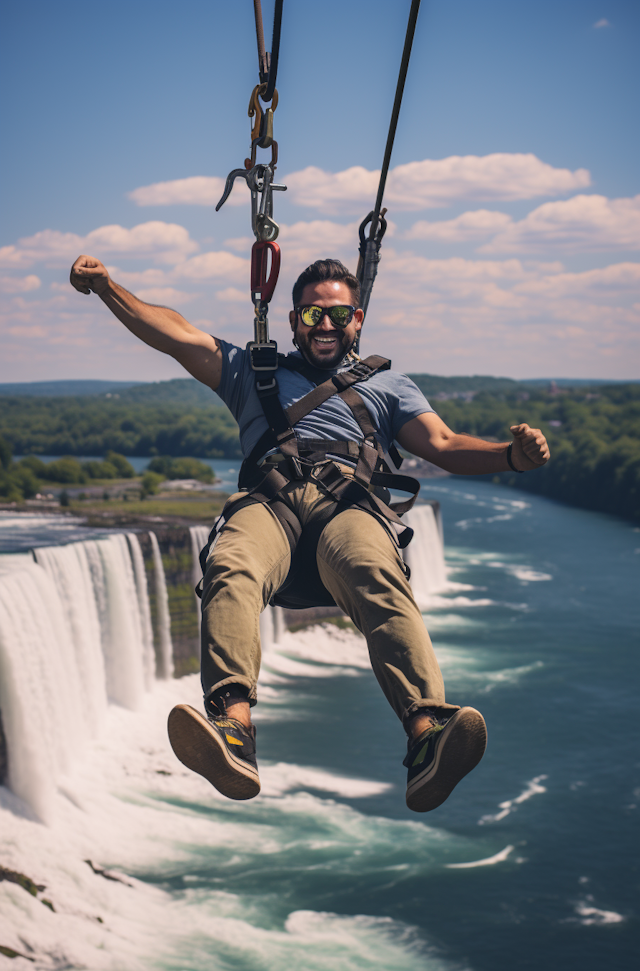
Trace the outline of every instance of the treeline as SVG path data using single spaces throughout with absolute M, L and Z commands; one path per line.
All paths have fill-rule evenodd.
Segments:
M 93 396 L 64 398 L 0 396 L 0 435 L 9 443 L 14 455 L 41 454 L 54 455 L 99 456 L 111 451 L 128 456 L 168 455 L 234 459 L 240 457 L 237 425 L 225 407 L 209 403 L 199 405 L 170 401 L 133 401 Z M 203 389 L 211 402 L 214 394 Z
M 107 453 L 104 460 L 79 461 L 75 456 L 66 456 L 46 463 L 33 454 L 14 462 L 10 445 L 0 436 L 0 500 L 7 502 L 19 502 L 33 498 L 44 491 L 45 485 L 80 486 L 113 480 L 133 479 L 137 473 L 125 457 L 111 451 Z M 214 473 L 210 466 L 194 458 L 161 456 L 152 459 L 141 478 L 140 488 L 143 496 L 157 493 L 160 484 L 166 480 L 195 479 L 208 484 L 214 482 Z
M 0 437 L 0 499 L 10 502 L 20 502 L 24 499 L 32 498 L 42 491 L 44 483 L 54 483 L 58 485 L 83 485 L 95 480 L 126 479 L 132 478 L 137 474 L 125 457 L 109 451 L 104 460 L 80 462 L 74 456 L 68 456 L 46 463 L 36 456 L 28 456 L 17 462 L 13 461 L 11 449 L 6 440 Z
M 474 391 L 473 401 L 456 398 L 432 401 L 437 411 L 452 429 L 499 441 L 510 441 L 509 426 L 522 421 L 541 427 L 551 443 L 552 461 L 543 469 L 524 475 L 502 474 L 501 479 L 518 488 L 555 498 L 584 508 L 617 514 L 640 522 L 640 385 L 635 383 L 561 389 L 554 393 L 547 389 L 501 379 L 477 378 L 441 379 L 431 375 L 413 376 L 428 394 Z M 119 399 L 100 397 L 52 398 L 0 397 L 0 434 L 15 455 L 36 454 L 86 456 L 106 455 L 109 451 L 123 455 L 235 459 L 241 456 L 236 423 L 224 407 L 211 403 L 213 394 L 193 380 L 185 379 L 125 389 Z
M 524 475 L 503 473 L 501 479 L 518 488 L 563 501 L 582 508 L 620 515 L 640 522 L 640 385 L 630 383 L 580 389 L 562 390 L 554 394 L 542 389 L 495 395 L 480 392 L 469 404 L 456 399 L 436 403 L 436 409 L 446 423 L 458 431 L 502 441 L 511 440 L 509 426 L 524 421 L 543 430 L 549 442 L 553 459 L 543 468 Z

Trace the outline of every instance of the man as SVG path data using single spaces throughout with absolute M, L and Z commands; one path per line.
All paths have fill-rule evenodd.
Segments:
M 113 281 L 100 261 L 81 255 L 71 269 L 71 284 L 82 293 L 95 292 L 131 332 L 153 347 L 174 357 L 189 373 L 219 394 L 239 422 L 243 455 L 251 457 L 243 491 L 230 498 L 207 556 L 202 598 L 202 678 L 206 718 L 187 705 L 178 705 L 169 716 L 169 737 L 177 758 L 232 799 L 248 799 L 260 791 L 250 710 L 256 703 L 260 660 L 259 613 L 293 581 L 307 576 L 352 619 L 367 641 L 374 674 L 408 734 L 406 805 L 419 812 L 435 809 L 483 756 L 487 741 L 484 719 L 475 709 L 446 703 L 441 674 L 420 612 L 412 596 L 400 550 L 401 521 L 381 499 L 376 484 L 389 477 L 377 470 L 396 440 L 406 450 L 455 474 L 489 474 L 513 469 L 523 473 L 545 464 L 550 454 L 543 433 L 524 424 L 511 427 L 512 443 L 494 443 L 451 432 L 410 379 L 389 370 L 389 362 L 378 359 L 352 367 L 353 347 L 363 323 L 357 279 L 337 260 L 318 261 L 303 272 L 294 287 L 290 325 L 297 350 L 281 360 L 273 383 L 272 373 L 252 372 L 248 352 L 196 329 L 174 310 L 143 303 Z M 308 395 L 312 406 L 309 412 L 298 404 Z

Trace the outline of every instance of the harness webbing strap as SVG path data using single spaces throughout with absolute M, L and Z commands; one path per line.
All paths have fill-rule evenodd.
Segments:
M 278 385 L 275 379 L 266 387 L 261 387 L 260 381 L 256 383 L 256 390 L 270 427 L 262 436 L 243 465 L 245 469 L 252 470 L 269 449 L 278 448 L 291 462 L 296 479 L 302 477 L 299 454 L 305 440 L 296 438 L 293 426 L 330 398 L 336 394 L 345 399 L 365 437 L 375 434 L 375 429 L 371 423 L 366 407 L 357 393 L 350 400 L 357 402 L 357 414 L 345 396 L 351 386 L 369 378 L 380 371 L 390 369 L 390 361 L 374 354 L 347 371 L 338 374 L 314 388 L 287 409 L 283 409 L 278 397 Z M 292 358 L 296 363 L 289 369 L 298 371 L 306 376 L 308 380 L 313 380 L 304 372 L 310 370 L 304 363 Z M 279 361 L 287 368 L 289 359 L 284 358 Z M 325 452 L 332 442 L 328 439 L 323 446 Z
M 365 380 L 382 370 L 390 368 L 390 362 L 386 359 L 377 356 L 373 356 L 362 362 L 363 367 L 357 365 L 349 370 L 335 375 L 330 379 L 319 385 L 298 401 L 286 409 L 285 413 L 289 421 L 290 425 L 294 425 L 334 395 L 342 392 L 356 383 Z
M 377 438 L 377 430 L 365 402 L 355 386 L 390 366 L 390 361 L 379 356 L 372 356 L 318 384 L 321 372 L 297 357 L 279 357 L 279 365 L 302 374 L 315 386 L 298 401 L 284 410 L 279 399 L 277 380 L 256 383 L 256 390 L 269 426 L 243 464 L 239 487 L 249 490 L 249 494 L 237 500 L 225 513 L 226 518 L 247 503 L 258 502 L 269 503 L 285 528 L 293 550 L 304 531 L 296 533 L 286 516 L 283 489 L 294 480 L 309 476 L 333 497 L 339 507 L 355 506 L 373 515 L 389 528 L 395 525 L 399 547 L 405 548 L 414 532 L 398 517 L 412 507 L 420 487 L 416 479 L 392 473 Z M 336 394 L 350 410 L 362 436 L 362 442 L 298 438 L 294 426 Z M 355 473 L 346 474 L 336 463 L 343 456 L 356 462 Z M 410 493 L 410 498 L 401 502 L 390 502 L 389 488 Z M 260 466 L 263 455 L 275 450 L 276 454 Z

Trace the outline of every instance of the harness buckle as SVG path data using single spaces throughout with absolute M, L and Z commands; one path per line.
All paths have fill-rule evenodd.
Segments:
M 288 458 L 296 479 L 303 479 L 304 475 L 301 464 L 300 460 L 297 456 L 291 455 Z
M 350 368 L 348 373 L 355 373 L 359 382 L 368 380 L 371 376 L 373 372 L 369 366 L 364 364 L 364 362 L 361 361 L 357 362 Z
M 277 390 L 277 385 L 275 377 L 268 381 L 256 380 L 256 388 L 259 393 L 265 393 L 272 390 Z
M 275 371 L 278 367 L 278 362 L 277 345 L 275 341 L 269 341 L 265 343 L 259 343 L 255 341 L 247 342 L 246 348 L 250 355 L 251 368 L 255 371 Z

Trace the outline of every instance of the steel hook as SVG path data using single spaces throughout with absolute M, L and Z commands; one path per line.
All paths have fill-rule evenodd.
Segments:
M 238 168 L 231 171 L 227 177 L 224 191 L 222 196 L 216 207 L 215 211 L 219 211 L 222 206 L 226 201 L 231 193 L 236 178 L 241 177 L 245 179 L 248 184 L 248 174 L 245 168 Z

